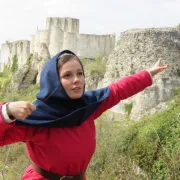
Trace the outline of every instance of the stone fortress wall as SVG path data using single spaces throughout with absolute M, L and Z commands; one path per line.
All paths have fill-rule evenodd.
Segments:
M 0 71 L 3 71 L 5 65 L 11 65 L 13 56 L 16 54 L 18 58 L 18 66 L 20 67 L 25 64 L 27 60 L 30 53 L 39 53 L 42 44 L 46 45 L 49 51 L 51 57 L 58 53 L 60 51 L 66 49 L 72 50 L 74 52 L 79 56 L 87 58 L 94 58 L 98 55 L 102 56 L 107 56 L 111 53 L 115 46 L 115 34 L 103 35 L 79 34 L 79 19 L 69 18 L 58 18 L 60 17 L 55 18 L 50 17 L 46 19 L 46 30 L 37 30 L 34 35 L 31 36 L 31 41 L 23 40 L 12 42 L 7 42 L 1 45 L 0 56 Z

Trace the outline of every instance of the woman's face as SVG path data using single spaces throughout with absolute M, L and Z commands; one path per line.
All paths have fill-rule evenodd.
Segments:
M 68 96 L 72 99 L 76 99 L 80 98 L 83 94 L 84 92 L 85 78 L 83 72 L 83 70 L 79 62 L 75 59 L 72 59 L 70 60 L 64 64 L 62 66 L 59 71 L 59 74 L 62 85 L 64 88 Z

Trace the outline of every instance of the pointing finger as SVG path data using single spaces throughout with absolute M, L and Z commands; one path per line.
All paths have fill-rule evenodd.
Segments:
M 157 64 L 159 67 L 162 62 L 162 59 L 161 56 L 158 60 Z

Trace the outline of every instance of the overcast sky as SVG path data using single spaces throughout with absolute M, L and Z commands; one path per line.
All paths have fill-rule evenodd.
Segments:
M 180 22 L 180 0 L 0 0 L 0 44 L 4 43 L 7 40 L 15 40 L 26 39 L 30 40 L 30 35 L 35 33 L 37 27 L 44 29 L 46 22 L 46 17 L 69 17 L 76 18 L 80 19 L 80 33 L 101 34 L 107 34 L 116 33 L 117 37 L 119 36 L 121 32 L 129 29 L 136 28 L 163 27 L 173 27 L 177 26 Z

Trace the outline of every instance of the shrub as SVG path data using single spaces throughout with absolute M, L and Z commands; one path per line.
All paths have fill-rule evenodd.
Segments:
M 32 61 L 33 55 L 32 53 L 31 53 L 28 58 L 26 62 L 27 65 L 30 65 Z
M 0 80 L 0 92 L 2 93 L 7 91 L 12 78 L 12 73 L 9 67 L 7 65 L 4 67 L 4 71 L 2 73 L 1 71 Z
M 128 115 L 130 115 L 133 107 L 133 103 L 132 102 L 128 104 L 125 104 L 125 113 L 126 111 Z
M 86 61 L 85 67 L 85 71 L 88 73 L 86 74 L 94 75 L 98 75 L 103 77 L 105 73 L 106 65 L 102 60 L 103 59 L 98 58 L 98 59 L 88 61 L 87 63 Z
M 14 55 L 13 60 L 12 67 L 11 68 L 11 72 L 15 73 L 17 71 L 18 67 L 18 60 L 17 55 Z
M 121 136 L 118 141 L 119 147 L 119 153 L 123 153 L 131 158 L 149 175 L 150 179 L 178 179 L 180 176 L 180 163 L 179 165 L 180 159 L 179 157 L 180 153 L 180 145 L 179 141 L 180 135 L 180 125 L 179 121 L 180 117 L 180 95 L 177 95 L 173 103 L 169 105 L 169 109 L 163 113 L 159 113 L 151 117 L 144 117 L 144 119 L 139 122 L 135 123 L 135 124 L 125 128 L 121 134 Z

